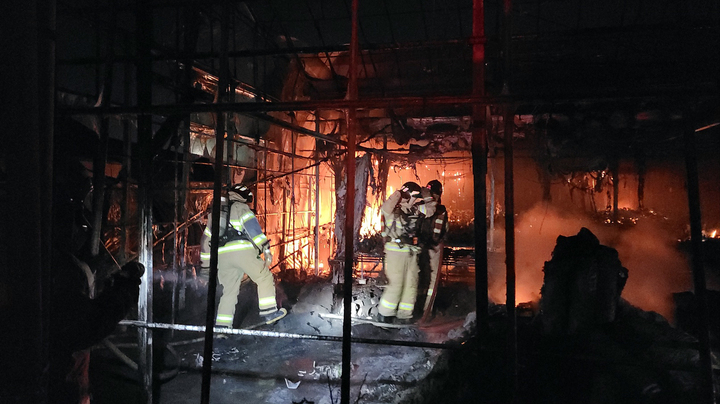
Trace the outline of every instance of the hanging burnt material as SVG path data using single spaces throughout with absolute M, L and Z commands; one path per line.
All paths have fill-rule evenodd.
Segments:
M 355 187 L 355 203 L 354 207 L 355 211 L 354 223 L 355 243 L 355 249 L 357 249 L 357 241 L 366 201 L 366 193 L 368 185 L 368 174 L 370 170 L 370 155 L 366 154 L 356 160 Z M 347 192 L 347 179 L 344 171 L 342 174 L 342 180 L 339 185 L 336 185 L 336 192 L 337 208 L 335 214 L 335 226 L 336 250 L 335 256 L 337 260 L 345 256 L 345 247 L 343 243 L 345 235 L 344 223 L 345 221 L 345 214 L 343 209 Z M 335 171 L 336 177 L 339 171 Z
M 379 157 L 379 162 L 377 172 L 377 192 L 379 200 L 384 201 L 387 197 L 387 190 L 388 176 L 390 171 L 391 161 L 387 156 L 383 155 Z M 387 143 L 384 144 L 384 149 L 387 149 Z
M 576 236 L 559 236 L 550 261 L 545 262 L 544 271 L 544 283 L 542 287 L 540 304 L 542 324 L 545 334 L 572 334 L 597 325 L 612 322 L 615 318 L 617 306 L 628 275 L 628 270 L 622 266 L 616 249 L 602 245 L 594 234 L 586 228 L 582 228 Z

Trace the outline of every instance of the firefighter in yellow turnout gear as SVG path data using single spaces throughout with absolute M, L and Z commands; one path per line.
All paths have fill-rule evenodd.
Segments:
M 418 277 L 419 269 L 417 257 L 420 251 L 416 235 L 418 221 L 425 216 L 431 216 L 434 212 L 434 202 L 428 191 L 424 198 L 421 192 L 422 188 L 414 182 L 407 182 L 384 202 L 381 208 L 383 223 L 382 235 L 385 240 L 385 272 L 388 282 L 379 302 L 378 311 L 375 320 L 388 323 L 394 321 L 398 323 L 411 323 L 414 307 L 417 297 Z
M 259 314 L 268 325 L 286 316 L 287 310 L 282 308 L 278 311 L 273 274 L 270 270 L 272 255 L 269 248 L 269 242 L 256 217 L 248 205 L 252 200 L 253 194 L 246 186 L 239 184 L 229 188 L 227 200 L 223 200 L 219 231 L 221 235 L 218 251 L 218 282 L 223 288 L 216 316 L 216 326 L 232 328 L 239 291 L 244 274 L 257 284 Z M 203 267 L 208 267 L 210 260 L 210 240 L 212 231 L 209 219 L 201 241 L 201 258 Z
M 445 236 L 449 228 L 448 213 L 444 205 L 441 204 L 442 184 L 437 180 L 432 180 L 425 186 L 431 193 L 436 204 L 435 213 L 423 220 L 420 226 L 420 242 L 427 252 L 429 264 L 429 282 L 423 310 L 423 319 L 426 320 L 430 315 L 430 311 L 434 302 L 439 282 L 438 277 L 439 272 L 442 262 Z

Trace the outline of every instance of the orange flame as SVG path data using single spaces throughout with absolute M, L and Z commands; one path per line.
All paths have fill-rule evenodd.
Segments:
M 381 231 L 382 219 L 380 209 L 382 202 L 378 198 L 372 203 L 366 204 L 365 212 L 363 218 L 360 229 L 360 234 L 361 238 L 365 238 L 373 236 Z

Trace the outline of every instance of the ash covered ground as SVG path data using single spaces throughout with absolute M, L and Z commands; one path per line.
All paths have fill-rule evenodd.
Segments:
M 213 340 L 213 372 L 210 397 L 212 403 L 304 403 L 327 404 L 340 402 L 342 343 L 338 341 L 230 335 L 221 335 Z M 352 343 L 351 402 L 367 403 L 421 402 L 426 382 L 446 353 L 443 349 L 364 343 Z M 438 296 L 435 313 L 431 320 L 414 326 L 397 328 L 383 328 L 364 323 L 352 324 L 352 337 L 379 341 L 409 341 L 458 344 L 470 338 L 474 313 L 470 314 L 474 303 L 474 294 L 465 286 L 458 288 L 443 288 Z M 154 333 L 159 366 L 168 376 L 158 378 L 155 401 L 162 403 L 200 403 L 202 360 L 204 340 L 201 333 L 184 331 L 164 331 Z M 342 337 L 342 320 L 325 316 L 333 311 L 340 315 L 332 285 L 326 280 L 317 278 L 300 283 L 278 282 L 278 296 L 290 313 L 277 323 L 256 329 L 282 333 Z M 131 374 L 108 352 L 98 350 L 94 356 L 93 372 L 98 393 L 96 401 L 104 403 L 131 402 L 140 395 L 135 382 L 130 384 Z M 245 319 L 234 324 L 238 329 L 255 323 L 258 315 L 251 310 L 243 314 L 244 307 L 251 307 L 256 298 L 254 284 L 248 283 L 241 288 L 238 307 Z M 202 295 L 196 295 L 198 307 L 183 324 L 203 324 Z M 121 347 L 129 335 L 118 339 L 117 344 Z
M 455 344 L 453 349 L 445 349 L 362 343 L 352 343 L 350 403 L 544 403 L 703 403 L 703 387 L 699 370 L 698 340 L 691 323 L 680 327 L 670 324 L 662 315 L 636 307 L 619 296 L 622 288 L 607 288 L 604 296 L 612 299 L 589 299 L 581 293 L 575 302 L 549 298 L 556 291 L 547 284 L 562 279 L 594 279 L 592 274 L 622 269 L 612 249 L 606 249 L 591 239 L 596 262 L 577 261 L 579 248 L 558 248 L 544 270 L 554 269 L 555 276 L 546 279 L 543 291 L 545 301 L 518 306 L 516 378 L 510 376 L 508 361 L 508 320 L 504 305 L 489 304 L 489 325 L 478 338 L 474 312 L 475 296 L 472 283 L 448 282 L 440 287 L 432 319 L 406 328 L 384 328 L 362 323 L 352 325 L 352 337 L 382 341 L 407 341 Z M 212 403 L 336 404 L 340 402 L 342 344 L 338 341 L 229 335 L 213 339 L 213 372 L 210 397 Z M 193 331 L 154 331 L 156 369 L 154 403 L 200 403 L 203 336 Z M 342 337 L 342 321 L 326 315 L 342 313 L 334 287 L 327 279 L 309 278 L 301 280 L 283 279 L 277 283 L 278 297 L 290 314 L 276 324 L 258 329 L 282 333 Z M 91 370 L 94 404 L 141 402 L 138 375 L 108 349 L 96 349 L 92 356 Z M 236 328 L 255 323 L 257 314 L 247 307 L 256 307 L 257 296 L 251 282 L 241 287 Z M 187 295 L 187 308 L 177 323 L 204 325 L 206 297 L 201 290 Z M 129 356 L 136 354 L 134 329 L 127 327 L 110 339 Z M 714 376 L 718 392 L 718 332 L 716 320 L 711 324 Z M 368 286 L 358 286 L 358 292 L 367 291 Z M 589 321 L 600 313 L 602 321 Z M 718 301 L 710 309 L 716 314 Z M 377 287 L 369 295 L 377 295 Z

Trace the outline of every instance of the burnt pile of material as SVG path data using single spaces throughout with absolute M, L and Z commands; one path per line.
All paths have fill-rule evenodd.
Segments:
M 544 264 L 544 283 L 541 290 L 541 317 L 544 333 L 549 334 L 573 334 L 599 324 L 611 323 L 615 318 L 618 303 L 628 275 L 628 270 L 622 266 L 615 249 L 602 245 L 594 234 L 586 228 L 582 228 L 576 236 L 559 236 L 551 260 Z
M 427 402 L 482 403 L 507 403 L 514 397 L 520 403 L 695 403 L 703 401 L 697 338 L 670 325 L 666 319 L 656 313 L 641 310 L 621 298 L 622 289 L 629 274 L 619 261 L 617 251 L 601 244 L 589 230 L 583 228 L 576 236 L 559 236 L 551 260 L 545 263 L 545 276 L 539 312 L 527 317 L 517 317 L 517 378 L 510 377 L 507 318 L 504 306 L 492 306 L 488 333 L 478 340 L 484 345 L 477 350 L 478 339 L 471 339 L 461 351 L 447 352 L 427 380 L 434 380 L 435 388 L 426 394 Z
M 532 387 L 527 393 L 538 394 L 547 402 L 573 402 L 584 401 L 608 403 L 696 403 L 702 398 L 697 346 L 697 340 L 692 336 L 671 326 L 661 315 L 636 308 L 620 297 L 628 276 L 633 276 L 621 265 L 616 249 L 601 245 L 596 237 L 584 227 L 577 235 L 569 237 L 559 236 L 551 259 L 544 266 L 545 277 L 541 292 L 540 311 L 535 323 L 527 327 L 526 356 L 527 362 L 525 371 L 538 377 L 529 377 L 525 386 Z M 557 374 L 566 374 L 567 378 L 557 378 Z

